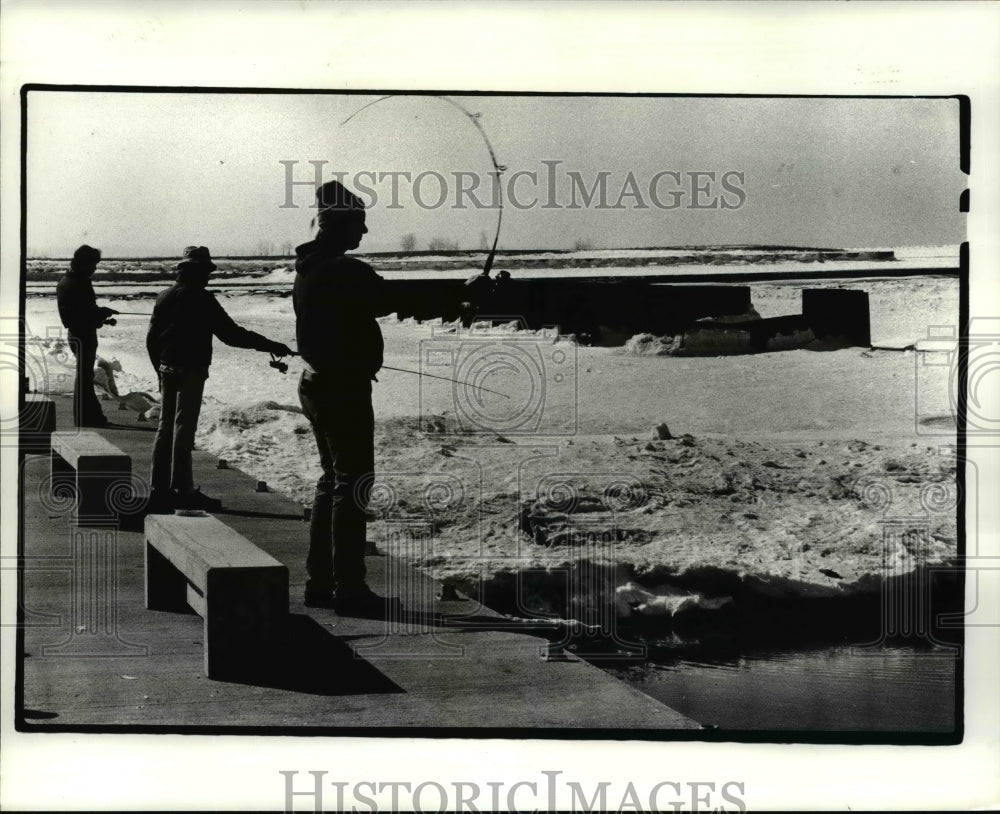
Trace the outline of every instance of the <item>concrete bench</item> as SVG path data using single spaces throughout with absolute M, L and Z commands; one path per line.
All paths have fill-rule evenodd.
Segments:
M 40 394 L 32 393 L 26 393 L 20 406 L 19 417 L 20 448 L 22 453 L 35 454 L 47 454 L 50 450 L 50 434 L 56 430 L 56 413 L 55 404 L 52 399 Z
M 267 646 L 274 642 L 288 615 L 288 568 L 213 516 L 148 515 L 145 520 L 145 585 L 146 607 L 151 610 L 185 611 L 189 606 L 204 619 L 204 670 L 209 678 L 236 676 L 264 665 L 268 657 Z
M 50 434 L 52 488 L 55 492 L 64 484 L 71 484 L 75 490 L 76 502 L 74 521 L 79 525 L 111 523 L 117 521 L 119 512 L 134 499 L 131 480 L 131 457 L 95 432 L 57 431 Z

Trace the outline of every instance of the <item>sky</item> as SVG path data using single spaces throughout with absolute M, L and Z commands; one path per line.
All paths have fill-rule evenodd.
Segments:
M 176 256 L 186 244 L 207 245 L 215 255 L 276 253 L 310 239 L 314 180 L 340 177 L 370 204 L 364 251 L 397 251 L 408 234 L 421 250 L 436 239 L 465 250 L 491 244 L 499 221 L 494 170 L 486 140 L 504 167 L 498 192 L 503 204 L 500 250 L 755 244 L 837 247 L 948 245 L 965 240 L 965 221 L 957 202 L 966 180 L 960 171 L 958 102 L 953 99 L 895 99 L 501 96 L 449 97 L 476 117 L 483 134 L 461 109 L 435 96 L 392 96 L 357 112 L 377 95 L 108 92 L 36 90 L 28 93 L 27 242 L 29 256 L 67 257 L 81 242 L 97 246 L 109 257 Z

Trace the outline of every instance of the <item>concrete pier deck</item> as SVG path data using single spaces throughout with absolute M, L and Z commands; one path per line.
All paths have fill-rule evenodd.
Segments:
M 238 470 L 216 468 L 216 458 L 195 451 L 195 476 L 205 492 L 224 501 L 218 518 L 289 568 L 291 594 L 287 631 L 277 651 L 267 653 L 259 668 L 239 680 L 215 681 L 204 676 L 202 619 L 194 614 L 149 611 L 145 607 L 141 516 L 108 528 L 71 526 L 72 505 L 49 494 L 49 456 L 24 455 L 21 475 L 21 553 L 23 557 L 17 727 L 23 730 L 233 732 L 255 731 L 320 734 L 656 738 L 656 731 L 697 730 L 700 725 L 572 655 L 563 660 L 546 660 L 547 638 L 466 598 L 439 601 L 440 584 L 391 557 L 368 556 L 369 582 L 376 591 L 400 596 L 404 611 L 396 620 L 352 618 L 302 606 L 307 532 L 301 506 L 275 493 L 255 491 L 255 481 Z M 106 401 L 105 412 L 115 425 L 97 432 L 132 457 L 132 470 L 139 479 L 148 473 L 154 426 Z M 56 395 L 58 429 L 72 429 L 69 397 Z

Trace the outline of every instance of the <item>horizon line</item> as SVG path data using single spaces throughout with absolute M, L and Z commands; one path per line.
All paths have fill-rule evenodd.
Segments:
M 726 243 L 617 247 L 558 248 L 497 249 L 496 255 L 513 255 L 543 253 L 564 254 L 581 254 L 590 252 L 629 251 L 723 250 L 744 249 L 825 252 L 870 251 L 916 248 L 960 248 L 960 243 L 920 244 L 839 247 L 783 244 Z M 350 252 L 354 256 L 390 255 L 395 256 L 457 256 L 487 254 L 488 250 L 478 249 L 422 250 L 381 250 Z M 293 254 L 225 254 L 213 255 L 214 260 L 294 260 L 297 255 Z M 165 261 L 182 259 L 180 254 L 166 255 L 126 255 L 102 256 L 101 262 L 128 260 Z M 69 262 L 72 256 L 36 255 L 25 255 L 25 261 L 44 261 Z

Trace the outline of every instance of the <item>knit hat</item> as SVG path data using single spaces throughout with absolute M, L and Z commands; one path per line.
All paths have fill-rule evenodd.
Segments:
M 212 261 L 209 249 L 203 246 L 188 246 L 184 248 L 181 262 L 177 266 L 178 270 L 193 269 L 197 269 L 207 271 L 212 271 L 217 268 Z
M 319 210 L 318 217 L 318 226 L 320 231 L 336 231 L 348 217 L 364 216 L 365 206 L 361 199 L 345 187 L 338 181 L 332 180 L 317 188 L 316 197 Z
M 95 266 L 101 260 L 101 251 L 84 243 L 74 253 L 71 263 L 71 268 L 75 269 L 80 268 L 89 268 Z
M 318 206 L 321 212 L 326 209 L 333 209 L 345 214 L 360 211 L 364 211 L 365 207 L 361 199 L 346 188 L 338 180 L 332 180 L 317 188 L 316 195 Z

